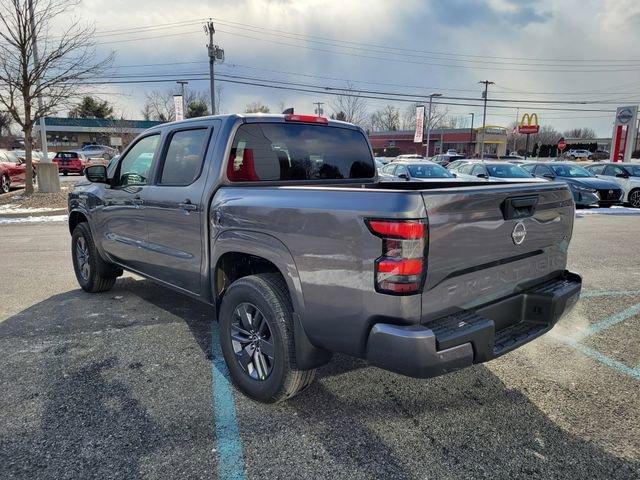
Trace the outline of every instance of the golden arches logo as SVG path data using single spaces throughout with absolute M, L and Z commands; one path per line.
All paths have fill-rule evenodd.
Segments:
M 518 128 L 519 133 L 524 134 L 530 134 L 539 132 L 539 127 L 538 118 L 536 113 L 529 114 L 528 112 L 523 115 Z

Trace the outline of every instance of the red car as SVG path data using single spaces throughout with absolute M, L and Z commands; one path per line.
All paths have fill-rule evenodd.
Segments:
M 72 151 L 62 151 L 57 153 L 53 159 L 53 162 L 57 163 L 59 171 L 65 176 L 69 173 L 77 173 L 83 176 L 85 167 L 86 167 L 87 159 L 83 153 Z
M 26 179 L 26 168 L 24 162 L 12 152 L 7 150 L 0 150 L 0 193 L 8 193 L 11 187 L 18 186 L 24 186 Z M 35 183 L 35 168 L 34 170 L 33 178 Z

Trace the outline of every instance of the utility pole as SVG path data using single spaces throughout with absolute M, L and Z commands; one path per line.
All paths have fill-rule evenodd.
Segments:
M 429 96 L 429 103 L 427 123 L 427 139 L 426 158 L 429 158 L 430 140 L 431 127 L 432 105 L 433 98 L 442 96 L 443 95 L 438 93 L 434 93 L 430 95 Z
M 39 119 L 42 158 L 40 159 L 40 163 L 37 180 L 39 191 L 45 193 L 50 193 L 59 192 L 60 188 L 57 164 L 53 163 L 48 156 L 46 128 L 45 118 L 42 115 Z M 32 0 L 28 0 L 29 16 L 30 27 L 32 36 L 33 60 L 35 70 L 39 68 L 39 56 L 37 46 L 37 34 L 35 24 L 35 16 L 33 2 Z M 42 96 L 38 95 L 37 100 L 38 108 L 42 113 L 43 109 L 43 103 Z M 25 142 L 31 142 L 32 138 L 25 138 Z M 37 82 L 37 88 L 40 88 L 40 82 Z M 32 163 L 33 161 L 33 152 L 32 154 Z
M 479 81 L 478 83 L 486 85 L 483 94 L 484 103 L 483 110 L 483 124 L 481 140 L 481 159 L 484 159 L 485 149 L 485 136 L 486 120 L 487 100 L 488 86 L 495 83 L 491 81 L 486 80 L 484 81 Z
M 315 104 L 317 108 L 316 108 L 315 112 L 318 117 L 322 116 L 323 112 L 322 106 L 325 104 L 322 102 L 314 102 L 314 106 Z
M 212 115 L 216 115 L 215 94 L 214 71 L 214 65 L 216 60 L 223 62 L 224 60 L 224 50 L 217 45 L 213 45 L 213 35 L 215 32 L 214 26 L 211 17 L 204 28 L 205 32 L 209 35 L 209 44 L 207 45 L 209 60 L 210 86 L 210 91 L 212 111 Z
M 516 149 L 516 143 L 517 131 L 519 119 L 519 107 L 517 107 L 516 112 L 516 124 L 514 128 L 514 131 L 512 131 L 513 139 L 513 144 L 512 151 L 515 151 Z
M 189 81 L 180 81 L 182 80 L 175 82 L 181 86 L 181 91 L 183 110 L 183 114 L 186 119 L 187 112 L 186 95 L 185 85 L 188 85 Z
M 475 114 L 473 113 L 469 113 L 470 116 L 471 114 L 471 121 L 470 134 L 469 151 L 469 155 L 471 155 L 471 151 L 473 147 L 473 143 L 474 119 Z M 471 156 L 468 158 L 472 158 Z

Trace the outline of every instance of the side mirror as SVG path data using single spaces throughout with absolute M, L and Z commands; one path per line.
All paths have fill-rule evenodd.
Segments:
M 408 181 L 409 180 L 409 176 L 407 174 L 403 173 L 402 173 L 398 175 L 398 178 L 404 179 Z
M 542 177 L 545 178 L 552 180 L 556 179 L 555 178 L 555 176 L 551 174 L 543 174 Z
M 85 175 L 88 180 L 93 183 L 108 183 L 107 170 L 106 166 L 102 165 L 94 165 L 85 168 Z
M 455 178 L 457 178 L 457 174 L 456 173 L 452 173 L 452 176 Z
M 486 174 L 484 173 L 480 173 L 476 175 L 478 176 L 476 177 L 486 179 L 488 178 Z

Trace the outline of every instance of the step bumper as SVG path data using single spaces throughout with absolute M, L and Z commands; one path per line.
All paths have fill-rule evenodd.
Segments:
M 433 377 L 496 358 L 525 344 L 551 330 L 558 320 L 576 304 L 579 298 L 582 282 L 580 275 L 565 271 L 556 277 L 515 294 L 471 310 L 463 311 L 427 322 L 423 325 L 403 326 L 380 323 L 373 326 L 369 335 L 367 345 L 367 358 L 370 363 L 385 369 L 409 376 L 421 378 Z

